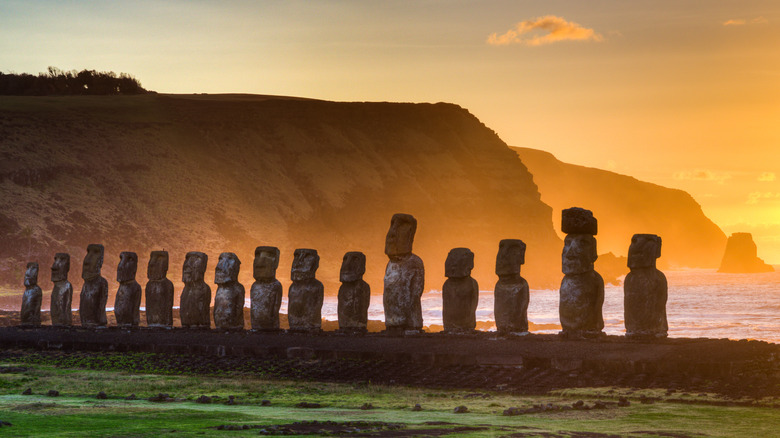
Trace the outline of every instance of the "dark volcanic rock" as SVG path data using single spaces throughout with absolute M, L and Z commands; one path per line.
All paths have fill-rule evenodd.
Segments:
M 505 239 L 500 241 L 496 262 L 495 272 L 499 279 L 495 286 L 494 295 L 494 311 L 496 326 L 499 333 L 511 333 L 522 334 L 528 332 L 527 310 L 529 303 L 529 286 L 527 281 L 520 276 L 521 266 L 525 261 L 526 244 L 522 241 L 517 239 Z
M 322 283 L 314 277 L 319 266 L 319 256 L 316 250 L 300 248 L 295 250 L 291 273 L 292 283 L 289 288 L 288 295 L 288 322 L 291 330 L 312 331 L 320 330 L 322 325 L 321 313 L 324 297 L 324 288 Z
M 603 279 L 594 269 L 594 263 L 597 257 L 596 248 L 596 240 L 592 235 L 584 234 L 570 234 L 566 236 L 562 259 L 564 276 L 560 289 L 559 315 L 564 335 L 577 337 L 582 336 L 592 336 L 601 333 L 604 327 L 602 309 L 604 298 L 604 286 Z
M 27 264 L 24 280 L 25 290 L 22 297 L 21 316 L 21 324 L 29 326 L 39 326 L 41 323 L 41 312 L 42 292 L 41 288 L 37 285 L 39 267 L 37 262 L 32 262 Z
M 240 268 L 240 259 L 233 253 L 225 252 L 220 255 L 215 274 L 215 281 L 218 285 L 215 297 L 213 315 L 216 328 L 226 330 L 240 330 L 244 328 L 244 310 L 245 290 L 242 284 L 238 283 L 238 276 Z
M 138 261 L 137 254 L 133 252 L 122 252 L 120 255 L 120 261 L 117 270 L 117 280 L 120 284 L 116 295 L 114 307 L 114 313 L 118 327 L 137 327 L 140 322 L 140 306 L 142 295 L 142 290 L 140 284 L 136 281 L 137 265 Z
M 279 310 L 282 302 L 283 288 L 281 284 L 276 278 L 276 271 L 279 265 L 280 253 L 279 248 L 268 246 L 260 246 L 255 249 L 255 255 L 253 267 L 253 274 L 255 281 L 250 289 L 251 309 L 251 325 L 253 330 L 276 330 L 280 329 Z
M 384 281 L 383 302 L 385 317 L 385 322 L 388 329 L 413 330 L 421 330 L 423 326 L 421 306 L 421 296 L 424 291 L 425 272 L 422 260 L 412 252 L 413 241 L 417 228 L 417 221 L 413 216 L 406 214 L 395 214 L 391 220 L 391 224 L 386 237 L 385 254 L 390 258 L 386 267 Z
M 55 253 L 54 260 L 51 270 L 51 280 L 53 283 L 53 287 L 51 295 L 50 306 L 52 325 L 57 326 L 70 326 L 72 323 L 72 301 L 73 289 L 71 284 L 68 280 L 68 275 L 70 267 L 70 256 L 66 253 Z
M 734 233 L 728 239 L 723 257 L 718 272 L 731 273 L 750 273 L 773 272 L 774 268 L 766 263 L 757 256 L 757 247 L 750 233 Z
M 473 331 L 476 327 L 476 317 L 475 313 L 479 297 L 479 289 L 477 281 L 470 276 L 474 263 L 474 253 L 467 248 L 453 248 L 449 253 L 445 262 L 445 276 L 448 278 L 442 286 L 443 313 L 443 324 L 445 332 L 466 332 Z
M 150 327 L 156 327 L 171 328 L 173 324 L 173 316 L 174 290 L 173 283 L 167 278 L 167 274 L 169 265 L 169 257 L 167 251 L 152 251 L 149 260 L 147 273 L 148 279 L 145 289 L 145 298 L 147 325 Z
M 573 207 L 562 210 L 562 215 L 561 228 L 564 233 L 569 234 L 581 234 L 598 235 L 598 226 L 597 221 L 592 212 L 589 210 L 577 207 Z
M 340 275 L 341 285 L 338 292 L 338 317 L 339 329 L 343 331 L 358 331 L 365 332 L 367 328 L 368 310 L 370 303 L 370 286 L 363 279 L 366 267 L 366 257 L 362 252 L 352 251 L 344 254 Z
M 101 276 L 101 271 L 104 255 L 104 249 L 103 245 L 97 244 L 90 244 L 87 248 L 87 253 L 83 261 L 82 278 L 84 281 L 80 295 L 79 310 L 79 314 L 82 326 L 91 327 L 97 326 L 102 327 L 107 326 L 106 305 L 108 297 L 108 284 L 106 279 Z
M 661 254 L 661 238 L 655 235 L 645 234 L 635 234 L 632 239 L 628 254 L 628 265 L 631 271 L 626 277 L 624 283 L 624 312 L 626 332 L 626 336 L 644 336 L 663 337 L 667 336 L 668 326 L 666 312 L 666 306 L 668 291 L 667 280 L 663 273 L 656 268 L 656 260 Z
M 191 251 L 186 254 L 182 270 L 182 280 L 185 285 L 180 298 L 180 317 L 182 327 L 210 329 L 210 318 L 211 288 L 204 280 L 205 272 L 207 268 L 208 260 L 208 256 L 204 253 L 195 251 Z

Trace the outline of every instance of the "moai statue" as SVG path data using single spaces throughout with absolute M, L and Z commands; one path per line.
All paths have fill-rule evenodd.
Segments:
M 392 218 L 390 228 L 386 237 L 385 253 L 389 258 L 384 278 L 383 302 L 386 326 L 389 331 L 421 331 L 423 325 L 421 305 L 421 296 L 424 290 L 424 268 L 422 260 L 416 255 L 412 253 L 412 247 L 418 221 L 412 216 L 407 214 L 395 214 Z
M 21 324 L 24 326 L 41 326 L 41 312 L 42 292 L 41 288 L 37 285 L 39 266 L 37 262 L 31 262 L 27 264 L 24 280 L 25 290 L 23 294 L 21 313 Z
M 66 253 L 57 253 L 54 257 L 54 261 L 51 270 L 51 279 L 54 285 L 51 295 L 51 303 L 50 307 L 52 322 L 53 326 L 72 326 L 72 301 L 73 289 L 71 284 L 68 280 L 68 276 L 70 265 L 70 256 Z
M 661 254 L 661 237 L 651 234 L 635 234 L 632 238 L 628 253 L 628 266 L 631 270 L 626 276 L 624 282 L 624 312 L 626 331 L 626 336 L 633 337 L 666 337 L 668 329 L 666 310 L 668 287 L 665 275 L 656 268 L 656 260 Z
M 185 285 L 180 298 L 180 315 L 182 327 L 189 328 L 210 329 L 210 322 L 211 287 L 204 281 L 205 272 L 207 268 L 208 257 L 205 253 L 199 252 L 187 252 L 182 271 L 182 280 Z
M 238 282 L 238 276 L 240 268 L 240 261 L 235 253 L 225 252 L 220 255 L 218 263 L 216 267 L 215 282 L 218 286 L 215 296 L 215 301 L 213 315 L 214 322 L 217 329 L 224 330 L 243 330 L 244 326 L 244 313 L 245 287 Z
M 340 272 L 340 280 L 342 284 L 338 291 L 338 314 L 339 330 L 345 332 L 366 332 L 367 328 L 368 312 L 370 301 L 370 286 L 363 279 L 366 267 L 366 256 L 361 252 L 347 252 L 344 256 Z
M 104 249 L 103 245 L 97 244 L 90 244 L 87 248 L 87 253 L 83 261 L 82 276 L 84 283 L 80 294 L 79 313 L 82 326 L 89 327 L 105 327 L 107 323 L 106 312 L 106 306 L 108 295 L 108 284 L 106 279 L 101 276 L 101 271 L 104 255 Z
M 524 335 L 528 333 L 528 325 L 527 310 L 529 303 L 529 286 L 526 280 L 520 276 L 521 266 L 525 260 L 526 245 L 523 241 L 515 239 L 505 239 L 500 241 L 496 262 L 496 273 L 499 279 L 495 286 L 494 295 L 494 312 L 497 331 L 502 334 Z
M 475 314 L 479 297 L 479 289 L 477 281 L 471 277 L 471 272 L 474 266 L 474 253 L 467 248 L 453 248 L 448 254 L 445 264 L 445 275 L 447 279 L 442 287 L 443 303 L 443 324 L 445 333 L 464 333 L 473 331 L 476 327 L 476 318 Z
M 140 320 L 140 306 L 142 294 L 142 289 L 140 285 L 136 280 L 138 258 L 136 252 L 120 252 L 120 261 L 117 268 L 117 280 L 120 284 L 115 298 L 114 311 L 117 325 L 124 328 L 131 327 L 138 327 Z
M 173 284 L 170 280 L 166 278 L 169 265 L 168 251 L 151 251 L 147 272 L 148 280 L 145 289 L 147 326 L 151 327 L 172 328 L 173 324 L 173 317 L 174 289 Z
M 251 308 L 251 325 L 253 330 L 266 330 L 271 331 L 280 329 L 279 313 L 283 294 L 282 284 L 276 279 L 276 271 L 278 267 L 280 258 L 280 252 L 278 248 L 270 246 L 260 246 L 256 248 L 253 269 L 254 282 L 250 290 Z
M 315 278 L 319 263 L 319 257 L 317 251 L 313 249 L 295 249 L 291 273 L 292 283 L 289 288 L 288 295 L 288 320 L 291 331 L 321 331 L 321 312 L 324 296 L 324 288 L 322 283 Z
M 594 263 L 597 258 L 596 240 L 594 236 L 597 232 L 597 221 L 589 210 L 574 207 L 562 211 L 562 231 L 567 234 L 562 255 L 562 270 L 565 275 L 561 283 L 559 311 L 562 328 L 562 335 L 569 337 L 594 337 L 600 335 L 604 327 L 602 312 L 604 297 L 604 283 L 602 278 L 594 269 Z

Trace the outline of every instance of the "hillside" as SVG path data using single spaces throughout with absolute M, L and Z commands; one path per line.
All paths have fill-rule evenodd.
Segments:
M 447 253 L 452 247 L 468 246 L 477 254 L 474 276 L 485 289 L 495 284 L 494 263 L 500 238 L 521 238 L 529 244 L 524 272 L 534 288 L 556 285 L 560 278 L 560 240 L 553 229 L 553 210 L 543 203 L 530 173 L 512 150 L 469 112 L 453 104 L 350 103 L 240 95 L 144 95 L 91 97 L 7 97 L 0 100 L 0 280 L 22 291 L 24 262 L 35 259 L 41 263 L 40 280 L 48 307 L 49 269 L 55 252 L 69 252 L 72 256 L 70 277 L 78 296 L 82 258 L 88 243 L 102 243 L 107 247 L 103 272 L 113 294 L 118 286 L 114 280 L 120 251 L 139 252 L 139 281 L 145 284 L 149 250 L 164 249 L 170 251 L 170 277 L 180 291 L 180 270 L 186 251 L 199 250 L 210 255 L 206 279 L 211 285 L 219 252 L 234 251 L 242 261 L 240 281 L 249 289 L 255 245 L 279 245 L 283 257 L 277 275 L 287 289 L 293 250 L 301 246 L 318 249 L 321 259 L 318 276 L 325 284 L 327 294 L 336 294 L 342 255 L 353 249 L 368 254 L 367 279 L 374 294 L 381 294 L 385 263 L 384 240 L 393 213 L 412 213 L 419 222 L 414 251 L 425 261 L 427 288 L 440 289 L 444 281 L 443 266 Z
M 663 240 L 662 254 L 658 266 L 714 268 L 718 267 L 726 244 L 726 237 L 719 227 L 704 215 L 700 206 L 688 193 L 637 180 L 631 177 L 603 170 L 564 163 L 558 160 L 550 153 L 533 149 L 513 147 L 533 176 L 542 196 L 542 200 L 557 212 L 574 205 L 592 210 L 599 221 L 598 247 L 599 253 L 612 252 L 618 255 L 627 255 L 632 235 L 636 233 L 648 233 L 660 235 Z M 556 229 L 560 229 L 560 214 L 553 214 Z

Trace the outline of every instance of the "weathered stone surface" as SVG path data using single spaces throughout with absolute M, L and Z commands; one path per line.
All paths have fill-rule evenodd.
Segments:
M 208 257 L 204 252 L 187 252 L 182 270 L 182 280 L 185 285 L 180 298 L 180 316 L 182 327 L 191 328 L 210 328 L 210 318 L 211 290 L 210 286 L 204 281 L 204 277 L 208 261 Z
M 604 326 L 602 311 L 604 296 L 604 283 L 602 277 L 592 268 L 597 256 L 595 238 L 589 234 L 569 234 L 565 239 L 562 257 L 564 277 L 561 284 L 559 309 L 560 319 L 564 335 L 576 337 L 583 336 L 594 336 L 600 334 Z
M 288 321 L 291 330 L 314 331 L 321 329 L 321 312 L 324 296 L 324 285 L 315 277 L 319 264 L 319 256 L 315 249 L 296 249 L 294 255 L 291 274 L 292 283 L 288 292 Z
M 370 286 L 363 280 L 366 264 L 366 256 L 361 252 L 347 252 L 344 256 L 340 273 L 341 285 L 338 292 L 338 315 L 339 329 L 346 331 L 365 331 L 367 327 L 368 309 L 370 302 Z
M 145 288 L 145 300 L 147 325 L 150 327 L 158 327 L 171 328 L 173 324 L 173 315 L 174 291 L 173 284 L 170 280 L 166 278 L 169 265 L 169 257 L 167 251 L 151 251 L 147 273 L 148 281 Z
M 385 253 L 389 258 L 385 273 L 384 281 L 383 302 L 386 327 L 390 330 L 421 330 L 423 325 L 421 306 L 421 296 L 424 290 L 424 266 L 422 260 L 411 251 L 418 221 L 413 216 L 406 214 L 395 214 L 391 221 L 391 225 L 386 237 Z
M 54 284 L 51 296 L 51 302 L 50 307 L 52 322 L 52 326 L 70 326 L 72 323 L 72 299 L 73 289 L 71 284 L 68 280 L 68 276 L 70 265 L 70 256 L 66 253 L 56 253 L 53 264 L 51 268 L 51 280 Z
M 475 314 L 479 297 L 479 290 L 477 281 L 470 276 L 474 263 L 474 253 L 467 248 L 454 248 L 449 253 L 445 263 L 445 274 L 448 278 L 445 282 L 442 289 L 443 301 L 443 324 L 445 332 L 467 332 L 476 329 L 476 318 Z
M 87 253 L 83 261 L 82 276 L 84 283 L 80 294 L 79 313 L 82 326 L 91 327 L 103 327 L 107 325 L 106 310 L 106 306 L 108 295 L 108 284 L 106 279 L 101 276 L 101 271 L 104 254 L 104 249 L 103 245 L 97 244 L 90 244 L 87 248 Z
M 632 239 L 628 254 L 628 266 L 631 270 L 627 275 L 624 281 L 624 312 L 626 331 L 626 336 L 653 337 L 667 337 L 668 326 L 666 311 L 666 305 L 668 293 L 668 287 L 665 275 L 656 268 L 656 260 L 661 254 L 661 239 L 658 235 L 646 234 L 635 234 Z
M 37 262 L 31 262 L 27 264 L 24 281 L 25 289 L 23 296 L 21 310 L 21 324 L 26 325 L 37 326 L 41 324 L 41 312 L 42 292 L 41 288 L 37 285 L 39 267 Z
M 498 333 L 504 334 L 508 333 L 523 334 L 528 332 L 528 325 L 527 310 L 529 302 L 529 286 L 527 281 L 520 275 L 521 267 L 525 260 L 526 245 L 523 241 L 515 239 L 504 239 L 499 244 L 499 248 L 496 260 L 496 274 L 500 277 L 494 289 L 494 314 Z
M 757 247 L 753 240 L 751 233 L 734 233 L 728 238 L 725 250 L 718 272 L 731 273 L 749 273 L 774 272 L 774 268 L 757 256 Z
M 245 296 L 245 287 L 237 281 L 241 263 L 235 253 L 225 252 L 220 254 L 215 274 L 215 282 L 218 286 L 215 296 L 214 310 L 213 313 L 214 323 L 217 329 L 228 330 L 241 330 L 244 326 L 244 315 L 243 311 Z
M 120 284 L 115 299 L 114 309 L 117 325 L 120 327 L 137 327 L 140 322 L 140 306 L 142 295 L 142 289 L 140 285 L 136 280 L 138 258 L 136 252 L 122 252 L 120 255 L 120 261 L 117 268 L 117 280 Z
M 280 252 L 277 247 L 267 246 L 258 246 L 255 251 L 255 255 L 253 267 L 253 274 L 255 281 L 250 289 L 251 309 L 251 325 L 253 330 L 276 330 L 280 329 L 279 314 L 283 293 L 283 288 L 281 284 L 276 278 L 276 272 L 280 258 Z
M 562 231 L 567 234 L 584 234 L 597 235 L 598 228 L 597 225 L 597 219 L 593 216 L 592 211 L 577 207 L 574 207 L 562 210 Z

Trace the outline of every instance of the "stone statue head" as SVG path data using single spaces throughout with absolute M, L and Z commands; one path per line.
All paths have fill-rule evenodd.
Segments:
M 182 272 L 182 281 L 185 283 L 190 283 L 199 281 L 203 281 L 207 267 L 208 257 L 205 253 L 193 251 L 186 254 Z
M 413 241 L 417 226 L 417 221 L 412 215 L 406 214 L 395 214 L 392 218 L 390 228 L 387 234 L 386 239 L 385 254 L 390 257 L 406 255 L 412 252 Z
M 562 257 L 562 270 L 564 274 L 578 274 L 588 272 L 594 270 L 594 264 L 597 258 L 597 249 L 596 240 L 591 234 L 568 234 L 565 239 Z
M 656 267 L 656 259 L 661 256 L 661 238 L 653 234 L 634 234 L 632 238 L 628 253 L 627 264 L 629 268 Z
M 138 259 L 136 252 L 120 252 L 120 260 L 117 269 L 117 281 L 121 283 L 135 280 L 137 271 Z
M 169 257 L 167 251 L 151 251 L 147 272 L 148 279 L 153 281 L 166 279 L 166 277 L 169 265 Z
M 449 252 L 445 262 L 445 276 L 449 278 L 461 278 L 469 276 L 474 266 L 474 254 L 469 248 L 453 248 Z
M 37 286 L 39 266 L 37 262 L 30 262 L 26 265 L 26 269 L 24 281 L 24 285 L 27 287 Z
M 366 266 L 366 256 L 362 252 L 353 251 L 345 253 L 341 267 L 340 274 L 340 282 L 351 282 L 361 280 L 365 272 Z
M 255 250 L 255 255 L 253 267 L 253 275 L 256 280 L 271 280 L 275 279 L 280 257 L 280 252 L 277 247 L 269 246 L 258 246 Z
M 597 220 L 591 211 L 577 207 L 573 207 L 571 208 L 562 210 L 562 219 L 561 223 L 562 231 L 567 234 L 584 234 L 597 235 Z
M 236 254 L 229 252 L 222 252 L 220 255 L 215 274 L 215 284 L 223 284 L 238 281 L 238 276 L 241 262 L 240 261 Z
M 83 261 L 82 274 L 82 279 L 89 280 L 100 277 L 104 254 L 104 246 L 99 244 L 90 244 L 87 248 L 87 253 Z
M 291 272 L 291 281 L 300 281 L 314 279 L 319 263 L 319 256 L 316 250 L 312 249 L 304 249 L 300 248 L 295 250 L 294 255 Z
M 66 281 L 68 277 L 68 274 L 70 266 L 70 258 L 69 254 L 65 253 L 56 253 L 54 257 L 54 261 L 51 270 L 51 281 L 54 282 Z
M 521 266 L 525 261 L 526 244 L 522 240 L 514 239 L 504 239 L 500 241 L 498 253 L 496 259 L 496 266 L 495 271 L 498 276 L 516 275 L 520 274 Z

